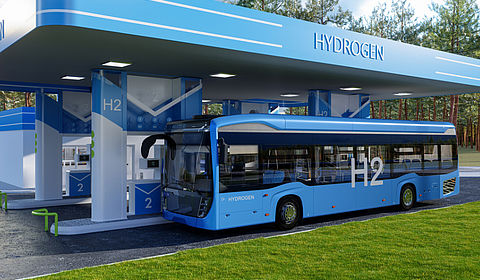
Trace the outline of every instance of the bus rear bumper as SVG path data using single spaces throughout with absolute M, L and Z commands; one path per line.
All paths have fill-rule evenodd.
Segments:
M 459 182 L 458 171 L 456 171 L 448 174 L 441 175 L 439 179 L 431 180 L 435 177 L 432 177 L 424 181 L 421 185 L 417 185 L 417 201 L 421 202 L 422 201 L 441 199 L 445 198 L 459 194 L 460 190 L 460 186 Z

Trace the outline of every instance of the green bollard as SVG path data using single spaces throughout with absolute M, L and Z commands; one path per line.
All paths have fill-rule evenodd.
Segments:
M 0 192 L 0 196 L 3 198 L 4 202 L 4 207 L 2 207 L 6 210 L 5 211 L 9 210 L 7 208 L 7 200 L 8 198 L 7 193 Z M 2 202 L 0 198 L 0 208 L 1 206 L 1 202 Z
M 36 216 L 43 216 L 45 219 L 45 231 L 48 231 L 48 217 L 50 216 L 54 216 L 55 235 L 56 236 L 58 236 L 58 214 L 56 213 L 49 213 L 47 209 L 43 208 L 45 209 L 40 209 L 32 211 L 32 214 Z

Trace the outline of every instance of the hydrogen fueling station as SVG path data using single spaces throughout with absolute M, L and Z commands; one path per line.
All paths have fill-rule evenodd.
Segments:
M 168 137 L 151 142 L 152 149 L 142 149 L 142 143 L 150 136 L 160 134 L 180 121 L 201 119 L 203 104 L 222 103 L 224 116 L 240 116 L 246 114 L 258 125 L 247 129 L 260 129 L 269 117 L 288 107 L 307 107 L 310 118 L 338 117 L 337 125 L 362 126 L 370 116 L 370 102 L 403 97 L 419 97 L 474 93 L 480 91 L 480 64 L 479 60 L 262 12 L 209 0 L 199 1 L 175 0 L 65 0 L 9 0 L 0 9 L 0 90 L 34 92 L 36 97 L 36 108 L 22 108 L 0 113 L 0 148 L 4 156 L 0 163 L 0 188 L 18 191 L 34 189 L 35 198 L 9 201 L 9 209 L 35 209 L 53 206 L 91 203 L 91 218 L 58 222 L 58 233 L 68 235 L 153 225 L 167 222 L 162 214 L 162 182 Z M 397 124 L 397 131 L 409 133 L 409 125 Z M 446 133 L 451 127 L 444 124 L 434 133 Z M 301 130 L 301 126 L 292 124 L 291 130 Z

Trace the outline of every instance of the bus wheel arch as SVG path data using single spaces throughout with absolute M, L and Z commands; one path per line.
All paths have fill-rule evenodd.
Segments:
M 279 199 L 276 205 L 275 218 L 275 222 L 276 226 L 282 230 L 288 230 L 293 228 L 301 222 L 303 218 L 303 204 L 301 198 L 295 195 L 286 195 Z
M 415 185 L 412 183 L 406 183 L 402 185 L 400 192 L 400 196 L 399 200 L 400 204 L 399 204 L 401 209 L 407 211 L 405 210 L 410 210 L 414 205 L 416 202 L 416 197 L 417 193 Z

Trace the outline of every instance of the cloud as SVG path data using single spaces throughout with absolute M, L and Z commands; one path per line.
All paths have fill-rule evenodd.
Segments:
M 364 16 L 370 14 L 373 9 L 374 6 L 383 1 L 377 0 L 340 0 L 339 3 L 340 6 L 351 11 L 352 11 L 353 15 L 357 17 L 360 16 Z
M 371 13 L 374 7 L 382 3 L 387 3 L 387 5 L 391 5 L 391 0 L 340 0 L 339 3 L 343 8 L 348 9 L 352 12 L 355 17 L 364 16 L 368 17 Z M 445 0 L 408 0 L 409 4 L 415 9 L 416 16 L 421 19 L 425 16 L 433 16 L 432 12 L 429 8 L 430 3 L 434 2 L 441 3 Z M 477 3 L 480 7 L 480 0 L 477 0 Z

